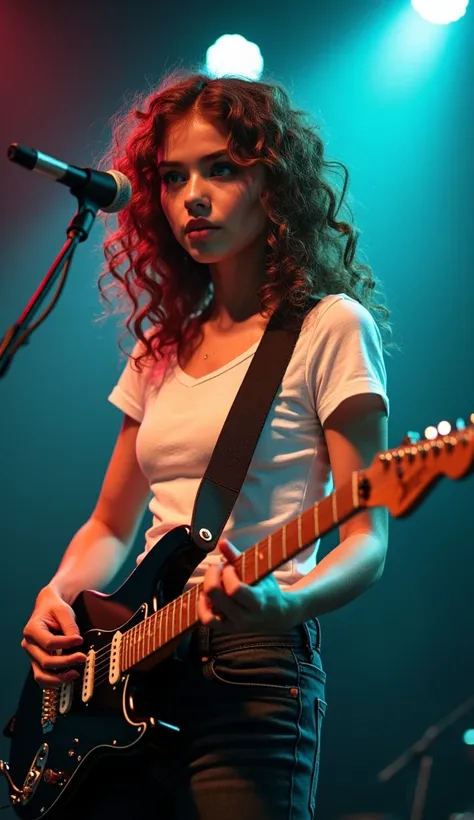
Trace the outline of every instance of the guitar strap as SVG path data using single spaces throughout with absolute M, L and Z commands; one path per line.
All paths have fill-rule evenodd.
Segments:
M 278 309 L 271 317 L 228 414 L 197 492 L 192 515 L 190 536 L 195 545 L 205 552 L 210 552 L 215 548 L 239 494 L 258 440 L 282 379 L 292 355 L 306 312 L 300 311 L 292 322 L 291 329 L 285 329 L 282 310 Z

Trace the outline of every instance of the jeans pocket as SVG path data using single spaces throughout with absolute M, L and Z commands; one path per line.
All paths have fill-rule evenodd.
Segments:
M 313 816 L 315 811 L 317 789 L 319 774 L 321 743 L 321 736 L 322 722 L 326 711 L 327 705 L 325 701 L 320 698 L 316 698 L 315 703 L 315 738 L 314 755 L 310 789 L 310 815 Z
M 213 658 L 208 665 L 210 677 L 223 684 L 238 687 L 250 687 L 269 692 L 278 691 L 296 699 L 299 693 L 299 673 L 297 660 L 291 648 L 274 646 L 259 646 L 257 647 L 244 647 L 220 653 Z

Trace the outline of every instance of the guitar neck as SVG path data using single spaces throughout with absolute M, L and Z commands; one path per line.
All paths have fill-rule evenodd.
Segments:
M 238 575 L 245 584 L 254 585 L 316 541 L 321 536 L 327 533 L 366 505 L 370 485 L 362 470 L 352 473 L 352 481 L 329 495 L 241 554 L 234 563 Z M 177 598 L 124 633 L 121 641 L 122 671 L 127 671 L 173 641 L 183 636 L 198 624 L 198 602 L 202 589 L 202 583 L 198 583 Z

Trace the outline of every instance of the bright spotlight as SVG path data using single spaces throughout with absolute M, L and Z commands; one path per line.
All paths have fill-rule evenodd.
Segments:
M 449 435 L 452 429 L 451 424 L 447 421 L 441 421 L 438 425 L 438 433 L 443 436 Z
M 259 47 L 254 43 L 247 40 L 242 36 L 225 34 L 218 38 L 212 46 L 206 51 L 206 67 L 209 74 L 215 77 L 229 76 L 236 76 L 251 80 L 257 80 L 262 76 L 264 62 Z
M 444 25 L 459 21 L 465 14 L 470 0 L 411 0 L 413 8 L 420 14 L 420 16 L 429 22 L 440 25 Z
M 463 736 L 463 740 L 466 745 L 474 746 L 474 729 L 470 729 L 465 732 Z

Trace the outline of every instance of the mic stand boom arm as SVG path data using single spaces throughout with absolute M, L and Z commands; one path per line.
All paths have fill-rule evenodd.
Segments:
M 54 306 L 64 286 L 67 274 L 75 251 L 79 243 L 85 241 L 88 237 L 99 208 L 87 195 L 83 188 L 80 193 L 76 193 L 79 205 L 78 209 L 68 226 L 66 233 L 67 239 L 62 248 L 20 316 L 17 320 L 6 332 L 0 343 L 0 378 L 5 375 L 19 347 L 26 342 L 33 331 L 42 323 Z M 35 323 L 30 326 L 30 321 L 36 314 L 39 308 L 62 273 L 62 278 L 59 282 L 58 289 L 51 303 Z
M 432 743 L 449 727 L 474 708 L 474 696 L 471 696 L 436 724 L 429 727 L 418 741 L 417 741 L 377 775 L 378 782 L 387 782 L 413 760 L 419 760 L 419 768 L 410 820 L 422 820 L 425 806 L 432 764 L 432 758 L 427 752 Z

